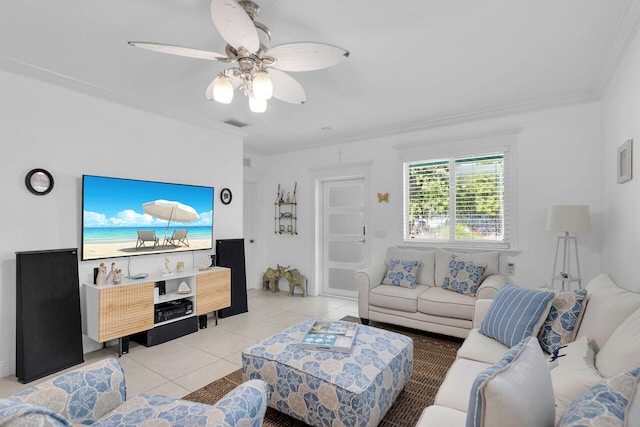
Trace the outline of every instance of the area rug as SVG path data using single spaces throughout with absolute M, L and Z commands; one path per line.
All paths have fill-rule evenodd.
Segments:
M 370 322 L 372 326 L 396 332 L 411 337 L 414 342 L 414 369 L 408 383 L 400 394 L 379 425 L 385 427 L 403 427 L 415 425 L 425 407 L 433 404 L 436 393 L 455 357 L 458 350 L 463 340 L 382 323 Z M 187 395 L 183 399 L 202 403 L 213 404 L 242 382 L 242 371 L 240 369 L 206 386 Z M 266 414 L 263 426 L 274 427 L 288 426 L 297 427 L 302 427 L 306 424 L 269 407 Z M 360 323 L 359 318 L 348 316 L 342 320 Z

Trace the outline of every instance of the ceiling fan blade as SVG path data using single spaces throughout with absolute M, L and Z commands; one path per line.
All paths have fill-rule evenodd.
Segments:
M 273 97 L 285 102 L 295 104 L 302 104 L 306 102 L 306 94 L 301 84 L 289 75 L 281 71 L 271 68 L 270 67 L 269 72 L 270 73 L 273 85 Z
M 213 23 L 222 38 L 230 45 L 237 49 L 244 47 L 251 53 L 257 52 L 260 47 L 260 43 L 257 31 L 253 21 L 242 7 L 235 0 L 212 0 L 210 10 Z
M 227 55 L 193 48 L 164 44 L 147 42 L 133 41 L 128 41 L 129 45 L 157 52 L 193 58 L 211 60 L 216 60 L 226 62 Z
M 279 45 L 267 50 L 266 55 L 278 59 L 272 67 L 285 71 L 311 71 L 329 67 L 337 64 L 347 59 L 350 52 L 341 48 L 327 44 L 311 42 L 298 42 Z

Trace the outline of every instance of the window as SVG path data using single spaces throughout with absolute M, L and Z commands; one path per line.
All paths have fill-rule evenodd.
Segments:
M 463 157 L 410 162 L 405 162 L 405 240 L 410 241 L 455 244 L 470 246 L 492 246 L 502 248 L 509 247 L 509 214 L 505 196 L 507 192 L 505 186 L 505 166 L 506 157 L 504 151 Z

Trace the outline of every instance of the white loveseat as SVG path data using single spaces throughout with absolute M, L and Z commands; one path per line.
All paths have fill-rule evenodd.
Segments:
M 543 400 L 551 393 L 555 402 L 555 419 L 558 424 L 562 420 L 568 407 L 586 391 L 597 384 L 604 384 L 607 379 L 620 377 L 619 373 L 636 369 L 636 388 L 637 384 L 637 369 L 640 365 L 640 294 L 619 287 L 608 275 L 602 274 L 590 281 L 586 288 L 587 292 L 581 318 L 577 319 L 572 342 L 559 350 L 560 357 L 550 364 L 550 392 L 538 394 L 538 399 Z M 501 360 L 509 348 L 499 342 L 480 333 L 478 328 L 493 301 L 483 300 L 477 302 L 473 329 L 459 350 L 457 356 L 438 392 L 433 405 L 425 408 L 417 426 L 468 426 L 467 415 L 473 384 L 477 376 Z M 506 408 L 517 420 L 517 424 L 512 423 L 503 419 L 499 424 L 492 424 L 487 421 L 484 425 L 549 425 L 545 422 L 540 422 L 540 414 L 535 414 L 536 420 L 531 420 L 522 408 Z M 624 426 L 640 426 L 640 392 L 630 397 Z M 538 377 L 548 376 L 546 369 L 540 376 L 531 370 L 518 373 L 525 376 L 526 388 L 533 387 Z M 542 352 L 537 348 L 547 362 L 552 356 Z M 503 399 L 501 405 L 508 405 Z M 578 425 L 592 425 L 582 422 Z M 599 421 L 593 425 L 603 425 Z M 519 396 L 513 396 L 516 402 Z M 609 425 L 624 425 L 614 423 Z
M 476 301 L 480 299 L 492 299 L 507 279 L 498 273 L 499 263 L 499 252 L 453 252 L 441 249 L 431 250 L 420 250 L 392 247 L 387 250 L 386 262 L 356 272 L 355 277 L 358 290 L 358 302 L 359 316 L 365 325 L 371 320 L 462 338 L 466 338 L 473 325 L 473 319 Z M 450 270 L 449 265 L 452 255 L 479 264 L 485 264 L 486 268 L 479 282 L 479 287 L 475 296 L 466 295 L 442 288 L 442 284 Z M 414 288 L 391 285 L 382 283 L 392 259 L 407 261 L 419 260 L 421 264 L 417 274 L 417 283 Z

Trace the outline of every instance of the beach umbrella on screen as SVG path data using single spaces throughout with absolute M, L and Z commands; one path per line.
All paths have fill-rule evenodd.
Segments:
M 171 201 L 160 199 L 142 204 L 143 211 L 149 215 L 159 219 L 168 220 L 167 227 L 165 233 L 165 238 L 171 222 L 192 222 L 198 220 L 199 216 L 195 209 L 189 206 L 176 201 Z

